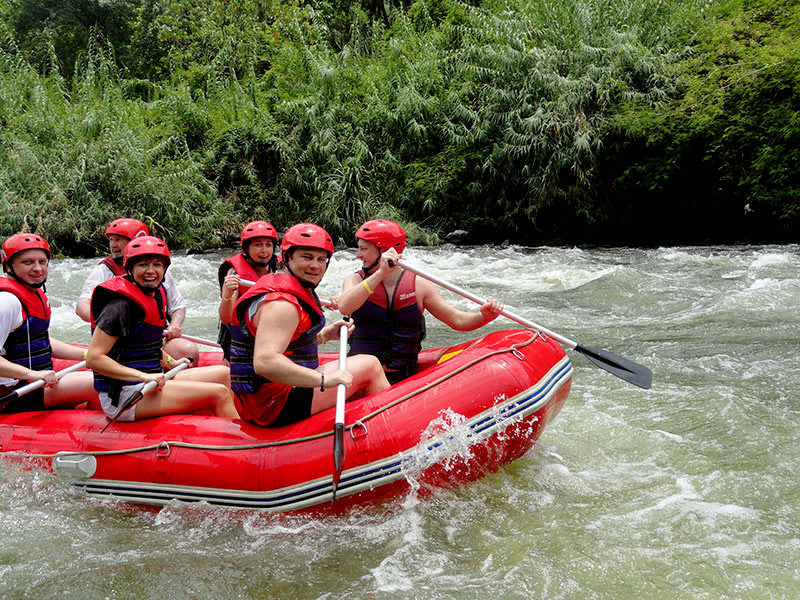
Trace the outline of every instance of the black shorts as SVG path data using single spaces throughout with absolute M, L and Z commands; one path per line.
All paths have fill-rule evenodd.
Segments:
M 294 387 L 290 392 L 285 405 L 274 422 L 269 426 L 281 426 L 293 424 L 308 418 L 311 416 L 311 412 L 314 388 L 304 388 Z
M 45 410 L 44 399 L 44 388 L 40 387 L 10 401 L 6 406 L 0 409 L 0 413 L 15 413 Z M 22 381 L 15 386 L 6 393 L 26 385 L 31 382 L 26 381 Z

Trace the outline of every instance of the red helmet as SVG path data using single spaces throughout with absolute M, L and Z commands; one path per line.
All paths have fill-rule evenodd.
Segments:
M 129 270 L 129 264 L 133 259 L 143 256 L 159 256 L 165 258 L 167 267 L 171 264 L 171 258 L 169 250 L 163 241 L 153 236 L 140 236 L 130 241 L 126 247 L 124 254 L 124 263 L 126 270 Z
M 7 271 L 7 265 L 16 253 L 32 249 L 38 249 L 43 250 L 46 254 L 49 261 L 52 254 L 49 244 L 41 237 L 35 234 L 29 233 L 20 233 L 11 236 L 4 241 L 0 250 L 0 256 L 3 268 Z
M 142 222 L 136 219 L 128 218 L 120 218 L 111 222 L 107 227 L 105 231 L 106 238 L 110 234 L 114 234 L 133 239 L 140 236 L 149 236 L 149 231 L 146 225 Z
M 356 234 L 356 238 L 365 240 L 373 243 L 382 250 L 384 250 L 394 247 L 398 253 L 402 253 L 405 247 L 406 239 L 406 233 L 398 224 L 392 221 L 383 219 L 374 219 L 366 222 L 359 228 Z
M 249 223 L 242 229 L 241 236 L 241 244 L 242 250 L 246 250 L 246 243 L 257 237 L 264 237 L 271 238 L 275 246 L 277 246 L 278 238 L 277 233 L 273 225 L 265 221 L 254 221 Z
M 317 225 L 308 223 L 300 223 L 289 228 L 285 233 L 282 239 L 281 248 L 282 253 L 285 255 L 288 250 L 295 247 L 307 247 L 319 249 L 328 252 L 329 257 L 333 254 L 334 248 L 332 240 L 328 233 L 321 227 Z

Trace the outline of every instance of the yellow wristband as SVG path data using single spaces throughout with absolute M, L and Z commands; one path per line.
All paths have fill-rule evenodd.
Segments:
M 166 354 L 166 358 L 165 363 L 168 365 L 172 363 L 173 362 L 173 358 L 168 354 Z
M 88 353 L 88 349 L 85 349 L 83 353 L 83 360 L 85 361 L 87 358 Z
M 362 284 L 368 293 L 368 294 L 372 295 L 373 294 L 373 290 L 371 289 L 370 288 L 366 280 L 367 279 L 363 280 L 362 279 Z
M 222 299 L 222 300 L 227 301 L 233 301 L 233 297 L 232 295 L 229 297 L 225 297 L 223 294 Z

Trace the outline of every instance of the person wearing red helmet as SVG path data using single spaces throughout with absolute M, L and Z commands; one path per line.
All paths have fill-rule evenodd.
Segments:
M 417 360 L 425 334 L 424 310 L 430 312 L 434 317 L 458 331 L 472 331 L 495 319 L 503 309 L 503 304 L 489 297 L 478 312 L 461 311 L 450 305 L 433 283 L 399 267 L 398 261 L 405 247 L 406 233 L 396 222 L 383 219 L 366 221 L 357 231 L 358 251 L 356 257 L 362 261 L 362 269 L 345 278 L 339 302 L 340 313 L 351 315 L 356 327 L 349 339 L 350 353 L 374 355 L 380 360 L 390 382 L 394 384 L 415 372 Z
M 91 321 L 90 301 L 94 288 L 101 283 L 119 275 L 125 275 L 123 260 L 125 249 L 130 241 L 139 237 L 149 235 L 149 230 L 143 222 L 132 218 L 120 218 L 113 221 L 106 227 L 105 234 L 109 245 L 110 255 L 105 257 L 90 274 L 84 284 L 76 306 L 76 314 L 87 323 Z M 190 341 L 180 337 L 182 333 L 181 327 L 186 315 L 185 302 L 172 275 L 168 273 L 163 283 L 167 296 L 168 325 L 165 332 L 167 343 L 165 349 L 172 356 L 177 358 L 188 357 L 196 363 L 199 357 L 199 351 L 196 345 Z
M 218 341 L 227 360 L 230 356 L 230 326 L 233 316 L 233 309 L 236 302 L 249 288 L 240 284 L 241 280 L 256 281 L 262 276 L 277 271 L 277 257 L 276 252 L 278 241 L 277 232 L 271 223 L 264 221 L 253 221 L 243 227 L 240 237 L 241 252 L 223 261 L 218 270 L 218 276 L 221 293 L 221 299 L 218 311 L 220 322 Z
M 174 359 L 162 349 L 163 333 L 167 325 L 165 307 L 167 298 L 162 283 L 171 261 L 169 250 L 162 240 L 150 235 L 133 238 L 126 246 L 124 257 L 125 275 L 116 276 L 96 286 L 91 299 L 93 333 L 87 354 L 87 366 L 94 371 L 94 388 L 98 391 L 101 407 L 107 416 L 122 421 L 138 420 L 159 415 L 210 410 L 214 415 L 232 418 L 238 418 L 229 384 L 229 369 L 224 366 L 199 367 L 181 372 L 169 381 L 164 381 L 163 366 L 171 368 L 190 359 Z M 117 415 L 127 400 L 152 380 L 158 384 L 156 388 L 146 393 L 138 403 Z
M 72 372 L 57 380 L 51 357 L 80 360 L 84 354 L 81 348 L 56 340 L 49 335 L 50 305 L 44 290 L 51 254 L 49 244 L 39 236 L 28 232 L 10 236 L 2 245 L 0 256 L 6 277 L 0 278 L 0 339 L 2 350 L 0 357 L 0 396 L 4 396 L 14 390 L 32 381 L 41 380 L 46 383 L 43 387 L 16 398 L 0 409 L 0 412 L 19 412 L 57 408 L 71 408 L 97 397 L 91 385 L 91 372 Z
M 389 384 L 377 360 L 371 356 L 355 356 L 347 362 L 347 370 L 340 370 L 335 362 L 319 365 L 318 345 L 338 338 L 342 320 L 325 327 L 325 318 L 315 290 L 325 274 L 334 249 L 332 240 L 323 227 L 302 222 L 288 229 L 281 242 L 282 259 L 277 273 L 265 275 L 236 302 L 231 330 L 231 383 L 238 400 L 237 406 L 242 418 L 263 426 L 276 426 L 294 423 L 335 405 L 337 384 L 346 385 L 348 398 L 358 394 L 370 395 L 387 388 Z

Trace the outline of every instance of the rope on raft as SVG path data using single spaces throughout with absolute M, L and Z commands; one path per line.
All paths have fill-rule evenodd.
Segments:
M 176 441 L 162 441 L 158 443 L 134 448 L 115 450 L 79 451 L 64 451 L 48 454 L 32 454 L 14 451 L 1 454 L 5 456 L 31 458 L 52 458 L 75 455 L 108 456 L 130 454 L 175 447 L 204 450 L 221 451 L 260 449 L 306 442 L 331 436 L 335 432 L 331 430 L 319 434 L 286 440 L 253 444 L 233 445 L 209 445 Z M 506 348 L 493 351 L 470 361 L 437 379 L 385 405 L 366 415 L 357 421 L 345 427 L 346 431 L 363 426 L 364 422 L 372 419 L 383 412 L 409 399 L 440 384 L 480 362 L 498 354 L 513 353 L 535 341 L 542 334 L 538 331 L 530 330 L 533 335 L 526 341 L 514 344 Z

